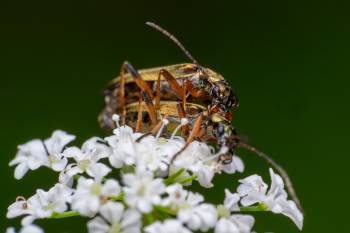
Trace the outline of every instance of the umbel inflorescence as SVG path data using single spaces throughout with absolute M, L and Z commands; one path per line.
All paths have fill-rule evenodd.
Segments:
M 68 146 L 76 137 L 58 129 L 46 140 L 35 139 L 19 146 L 17 156 L 10 162 L 10 166 L 15 166 L 15 178 L 20 179 L 30 170 L 35 170 L 43 166 L 47 167 L 58 173 L 58 181 L 48 190 L 37 189 L 36 193 L 28 198 L 19 196 L 14 203 L 8 206 L 7 218 L 22 217 L 20 233 L 40 233 L 45 231 L 33 223 L 38 219 L 66 218 L 76 216 L 88 217 L 87 230 L 91 233 L 135 233 L 139 232 L 154 233 L 166 232 L 175 233 L 202 232 L 212 230 L 216 233 L 252 233 L 255 220 L 253 216 L 249 215 L 249 211 L 269 211 L 287 216 L 302 230 L 303 216 L 293 201 L 287 199 L 288 195 L 284 188 L 284 182 L 280 176 L 270 169 L 271 183 L 269 188 L 260 176 L 255 174 L 238 181 L 236 190 L 216 190 L 225 193 L 225 197 L 221 204 L 217 205 L 205 201 L 205 195 L 188 190 L 194 181 L 206 188 L 214 188 L 213 179 L 216 174 L 223 172 L 231 174 L 244 171 L 243 161 L 235 155 L 230 164 L 221 164 L 218 158 L 225 148 L 217 152 L 205 143 L 194 141 L 172 162 L 172 158 L 186 143 L 183 137 L 176 136 L 176 131 L 168 138 L 161 137 L 163 128 L 154 136 L 150 135 L 139 140 L 142 134 L 135 132 L 128 126 L 119 126 L 119 117 L 114 115 L 117 127 L 111 136 L 104 138 L 92 137 L 80 147 Z M 7 233 L 15 232 L 15 228 L 8 228 Z M 182 119 L 182 125 L 188 123 L 186 119 Z M 169 123 L 164 118 L 163 126 Z

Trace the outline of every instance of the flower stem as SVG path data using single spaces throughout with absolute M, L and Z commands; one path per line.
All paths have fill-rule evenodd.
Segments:
M 117 196 L 112 196 L 111 195 L 110 200 L 117 201 L 124 201 L 124 193 L 122 192 Z
M 76 211 L 66 211 L 68 212 L 58 213 L 56 212 L 52 214 L 49 218 L 56 219 L 67 218 L 69 217 L 80 216 L 80 213 Z
M 254 206 L 240 207 L 240 211 L 248 211 L 252 212 L 259 211 L 266 211 L 270 210 L 262 203 L 258 203 L 260 204 Z
M 148 213 L 150 214 L 146 214 L 144 215 L 146 220 L 148 224 L 152 224 L 154 222 L 154 218 L 152 213 Z
M 196 179 L 198 177 L 196 175 L 192 175 L 192 176 L 187 177 L 177 182 L 181 183 L 179 184 L 184 184 L 189 183 Z
M 155 210 L 159 211 L 160 212 L 166 213 L 168 215 L 175 216 L 176 214 L 176 212 L 171 210 L 170 208 L 165 207 L 157 205 L 156 207 L 155 205 Z
M 169 185 L 175 182 L 176 178 L 177 178 L 182 175 L 185 170 L 182 168 L 180 169 L 171 175 L 166 179 L 164 181 L 165 184 L 168 185 Z

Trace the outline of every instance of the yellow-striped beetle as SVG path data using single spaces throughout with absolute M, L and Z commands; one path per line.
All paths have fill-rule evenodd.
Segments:
M 228 151 L 219 157 L 219 162 L 230 163 L 237 146 L 250 150 L 265 160 L 279 172 L 285 181 L 289 192 L 298 206 L 302 210 L 301 206 L 288 175 L 285 170 L 267 155 L 253 147 L 240 141 L 232 124 L 232 113 L 238 105 L 238 100 L 228 82 L 218 73 L 208 68 L 201 66 L 175 37 L 159 26 L 150 22 L 145 23 L 161 32 L 173 41 L 187 56 L 194 63 L 188 63 L 165 66 L 156 68 L 137 70 L 127 61 L 122 64 L 120 75 L 111 81 L 104 93 L 106 106 L 99 116 L 99 121 L 102 128 L 113 129 L 115 125 L 112 117 L 114 113 L 121 116 L 122 124 L 131 125 L 136 131 L 145 132 L 144 136 L 156 132 L 159 128 L 163 118 L 167 118 L 170 123 L 167 128 L 170 132 L 180 124 L 182 118 L 187 118 L 191 124 L 182 126 L 182 136 L 187 137 L 187 144 L 183 149 L 173 156 L 174 160 L 193 140 L 216 141 L 219 148 L 228 148 Z
M 192 61 L 192 63 L 179 64 L 137 71 L 130 63 L 124 62 L 121 69 L 120 75 L 110 83 L 105 91 L 105 96 L 106 106 L 99 118 L 101 127 L 110 129 L 115 127 L 111 116 L 116 113 L 121 116 L 122 122 L 132 126 L 136 131 L 147 132 L 153 129 L 165 115 L 171 123 L 168 127 L 170 131 L 179 123 L 181 118 L 187 118 L 190 122 L 189 126 L 183 126 L 182 131 L 183 136 L 188 138 L 188 143 L 197 138 L 203 140 L 216 140 L 217 144 L 220 148 L 224 146 L 230 148 L 230 153 L 221 156 L 222 162 L 230 162 L 235 146 L 238 143 L 235 131 L 231 124 L 232 120 L 232 112 L 238 106 L 238 102 L 237 98 L 229 84 L 220 74 L 208 68 L 203 67 L 195 60 L 178 40 L 172 35 L 157 25 L 150 23 L 146 23 L 150 26 L 160 31 L 166 35 L 178 45 Z

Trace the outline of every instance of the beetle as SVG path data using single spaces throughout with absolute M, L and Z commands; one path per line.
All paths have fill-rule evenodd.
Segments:
M 172 162 L 193 140 L 215 141 L 218 147 L 228 149 L 219 156 L 218 161 L 224 164 L 230 163 L 237 147 L 241 147 L 249 150 L 265 160 L 280 173 L 284 180 L 289 193 L 302 212 L 302 207 L 286 171 L 268 155 L 241 141 L 232 125 L 234 111 L 239 105 L 237 96 L 227 81 L 222 75 L 212 69 L 201 66 L 184 47 L 181 42 L 166 30 L 151 22 L 146 22 L 147 25 L 161 32 L 176 44 L 192 62 L 146 69 L 137 70 L 127 61 L 122 64 L 119 76 L 112 80 L 104 91 L 105 107 L 98 118 L 101 127 L 110 130 L 115 128 L 115 124 L 112 118 L 114 114 L 120 115 L 122 125 L 127 124 L 132 126 L 136 131 L 145 133 L 138 140 L 150 134 L 155 134 L 160 127 L 162 118 L 169 118 L 168 133 L 180 124 L 182 118 L 189 118 L 190 125 L 182 125 L 182 136 L 187 138 L 186 145 L 172 157 Z
M 186 63 L 166 66 L 148 69 L 136 70 L 128 61 L 122 64 L 120 75 L 110 82 L 104 93 L 105 97 L 106 106 L 99 117 L 99 121 L 102 128 L 113 129 L 115 126 L 111 116 L 116 113 L 120 115 L 122 120 L 122 124 L 126 123 L 132 126 L 136 131 L 147 132 L 155 128 L 162 117 L 166 116 L 170 122 L 168 129 L 170 131 L 179 123 L 181 118 L 189 118 L 190 126 L 182 126 L 182 135 L 187 138 L 187 145 L 195 139 L 209 140 L 216 141 L 219 148 L 225 147 L 230 148 L 228 153 L 223 154 L 219 159 L 224 163 L 230 163 L 234 152 L 235 146 L 238 142 L 235 129 L 232 125 L 232 113 L 238 106 L 238 100 L 235 93 L 229 84 L 222 75 L 211 69 L 201 66 L 175 37 L 156 24 L 148 22 L 148 25 L 160 31 L 167 36 L 179 46 L 190 59 L 194 63 Z

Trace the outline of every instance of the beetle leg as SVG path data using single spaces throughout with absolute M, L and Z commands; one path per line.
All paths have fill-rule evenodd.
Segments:
M 200 140 L 201 141 L 205 141 L 205 140 L 207 136 L 207 130 L 204 128 L 202 128 L 200 132 L 198 137 Z
M 125 80 L 124 76 L 125 72 L 129 72 L 134 80 L 137 86 L 140 88 L 143 95 L 143 98 L 146 105 L 146 109 L 151 119 L 152 124 L 154 127 L 157 123 L 157 117 L 154 105 L 153 104 L 153 99 L 154 99 L 152 91 L 148 84 L 144 81 L 139 73 L 130 63 L 126 61 L 126 62 L 123 63 L 121 73 L 121 79 L 125 86 Z M 122 87 L 121 94 L 122 97 L 120 99 L 124 102 L 120 103 L 122 104 L 122 114 L 125 122 L 125 92 L 124 87 Z
M 187 104 L 186 106 L 187 95 L 186 86 L 184 82 L 183 83 L 182 87 L 184 91 L 183 93 L 184 95 L 182 99 L 182 106 L 186 116 L 186 112 Z
M 165 79 L 169 84 L 172 89 L 181 100 L 184 98 L 185 94 L 185 93 L 184 89 L 180 86 L 176 80 L 167 70 L 163 69 L 162 68 L 159 72 L 159 77 L 162 76 L 165 78 Z
M 161 72 L 159 72 L 158 77 L 156 89 L 155 105 L 156 112 L 157 110 L 158 117 L 160 117 L 160 99 L 161 93 L 160 86 Z
M 185 81 L 184 79 L 184 84 L 186 88 L 190 93 L 193 97 L 198 98 L 205 97 L 207 95 L 206 91 L 205 91 L 201 89 L 195 88 L 191 82 L 192 81 L 190 81 L 186 79 Z
M 136 132 L 139 132 L 141 130 L 142 124 L 142 112 L 143 114 L 142 109 L 142 95 L 140 92 L 139 97 L 139 101 L 137 109 L 137 121 L 135 129 Z
M 183 83 L 183 86 L 181 87 L 174 77 L 173 76 L 173 75 L 166 70 L 164 69 L 162 69 L 159 71 L 158 80 L 160 82 L 160 78 L 162 75 L 165 79 L 169 84 L 169 85 L 176 94 L 182 101 L 182 107 L 185 113 L 186 111 L 186 87 Z M 159 84 L 159 92 L 160 90 L 160 83 Z
M 193 128 L 186 142 L 188 144 L 189 144 L 195 140 L 197 138 L 199 138 L 201 130 L 201 128 L 204 117 L 203 113 L 200 113 L 200 114 L 196 120 L 194 124 Z
M 204 136 L 203 140 L 209 142 L 217 143 L 217 138 L 213 136 L 209 135 L 205 135 L 207 136 Z
M 187 139 L 185 146 L 175 154 L 174 155 L 171 160 L 170 163 L 171 165 L 177 157 L 192 143 L 195 139 L 200 137 L 201 132 L 201 128 L 202 124 L 204 118 L 203 113 L 201 113 L 196 120 L 196 121 L 190 134 L 188 138 Z

